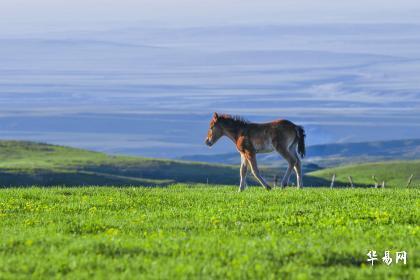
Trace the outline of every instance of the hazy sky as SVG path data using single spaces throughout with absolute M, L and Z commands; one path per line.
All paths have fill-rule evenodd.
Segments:
M 104 23 L 111 24 L 143 21 L 155 24 L 170 25 L 192 25 L 261 22 L 267 23 L 320 22 L 420 22 L 420 0 L 359 0 L 347 1 L 325 0 L 267 0 L 263 1 L 245 0 L 216 0 L 208 1 L 186 0 L 72 0 L 0 0 L 0 32 L 20 32 L 47 29 L 101 27 Z
M 265 121 L 285 117 L 306 127 L 309 145 L 331 142 L 362 141 L 419 138 L 420 83 L 418 76 L 420 69 L 420 1 L 357 0 L 349 1 L 325 0 L 273 0 L 267 1 L 247 0 L 175 1 L 118 0 L 0 0 L 0 138 L 33 140 L 111 152 L 166 157 L 209 152 L 232 152 L 232 147 L 228 142 L 210 151 L 203 144 L 210 116 L 215 111 L 242 115 L 253 121 Z

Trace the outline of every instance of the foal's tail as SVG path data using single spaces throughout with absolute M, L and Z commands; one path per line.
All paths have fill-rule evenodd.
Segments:
M 296 128 L 298 144 L 297 146 L 298 152 L 302 158 L 305 157 L 306 152 L 305 143 L 305 139 L 306 135 L 303 127 L 301 126 L 296 126 Z

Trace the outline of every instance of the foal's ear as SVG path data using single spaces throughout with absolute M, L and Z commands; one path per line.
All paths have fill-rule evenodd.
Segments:
M 218 113 L 216 112 L 214 112 L 213 117 L 214 120 L 217 120 L 219 117 Z

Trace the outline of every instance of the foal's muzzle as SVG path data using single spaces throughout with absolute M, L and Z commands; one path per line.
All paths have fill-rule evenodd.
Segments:
M 208 139 L 206 139 L 205 142 L 206 145 L 210 147 L 214 144 Z

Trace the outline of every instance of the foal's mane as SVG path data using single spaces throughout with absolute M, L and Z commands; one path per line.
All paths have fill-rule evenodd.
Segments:
M 247 126 L 250 122 L 242 117 L 237 115 L 234 115 L 224 114 L 219 116 L 219 120 L 223 122 L 221 123 L 228 125 L 226 126 L 241 128 Z

